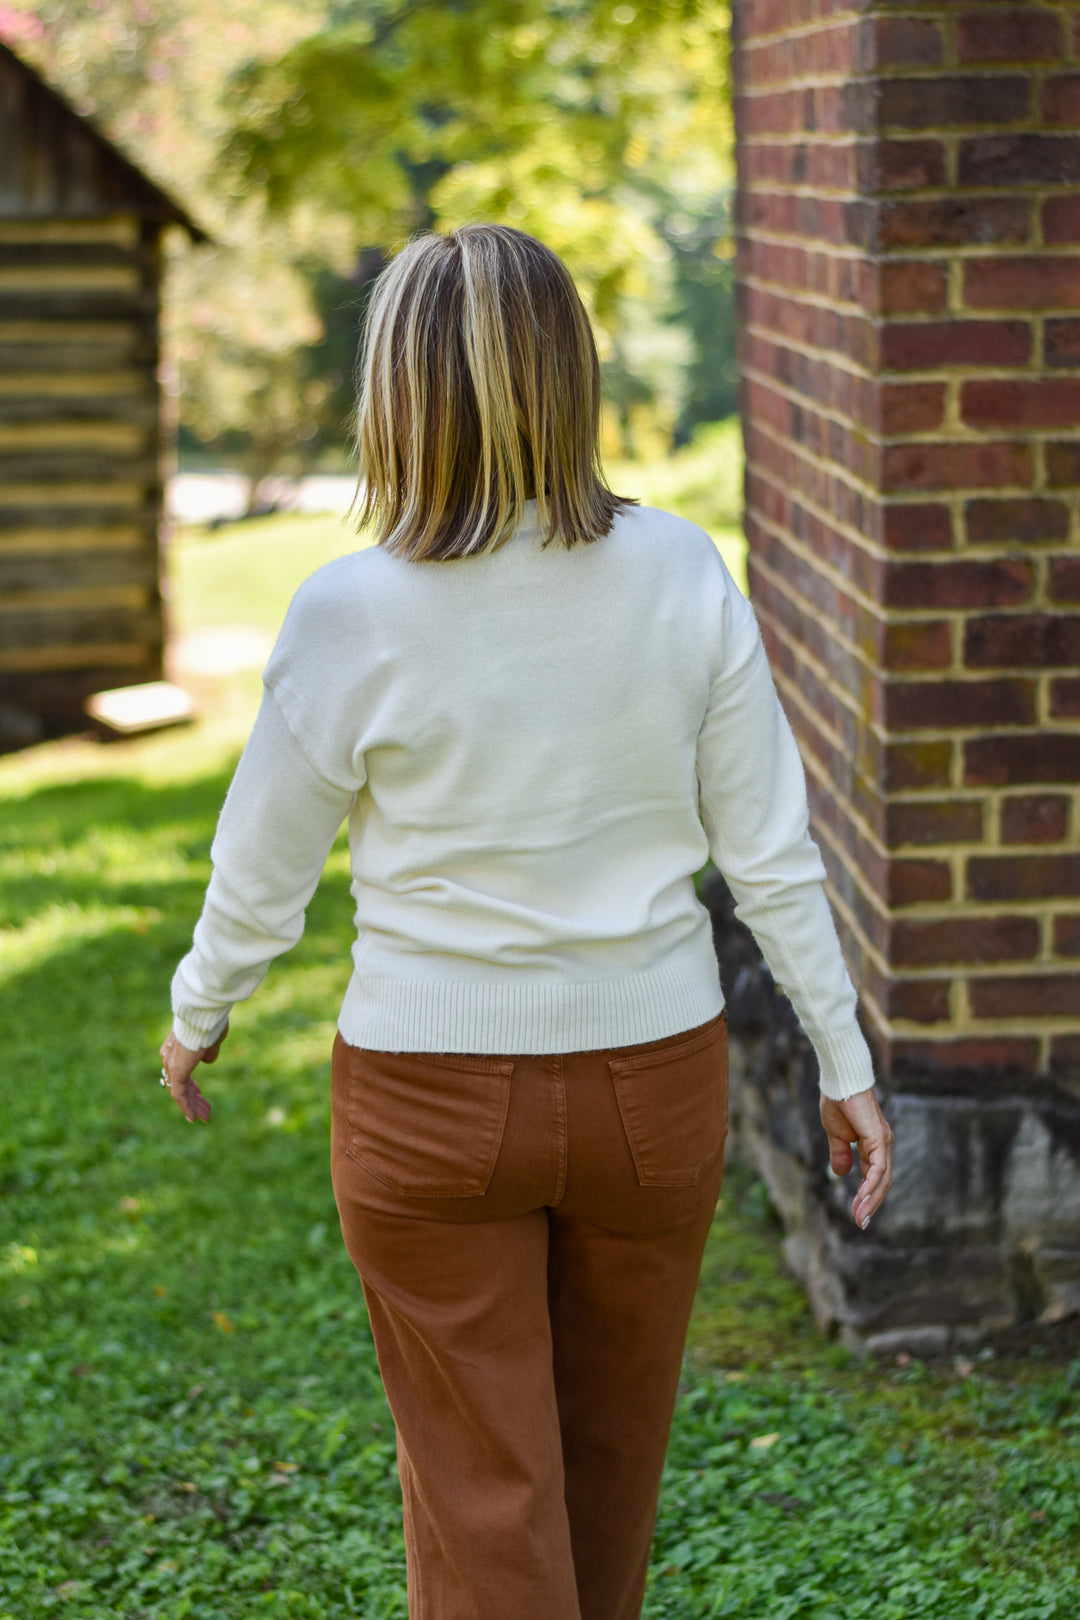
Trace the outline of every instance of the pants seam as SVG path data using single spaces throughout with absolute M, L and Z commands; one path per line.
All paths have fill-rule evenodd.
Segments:
M 403 1516 L 406 1545 L 406 1567 L 410 1614 L 414 1616 L 414 1620 L 424 1620 L 426 1610 L 425 1593 L 421 1572 L 421 1563 L 416 1542 L 415 1518 L 416 1514 L 416 1494 L 411 1462 L 406 1456 L 406 1467 L 402 1469 L 399 1462 L 399 1476 L 402 1486 L 404 1512 Z
M 567 1118 L 564 1059 L 561 1055 L 554 1055 L 553 1066 L 556 1160 L 555 1185 L 551 1202 L 552 1207 L 559 1205 L 564 1197 L 567 1174 Z

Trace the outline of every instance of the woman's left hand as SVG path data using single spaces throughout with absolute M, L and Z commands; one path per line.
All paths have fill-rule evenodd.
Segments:
M 160 1049 L 161 1061 L 171 1095 L 187 1120 L 193 1122 L 198 1119 L 208 1123 L 212 1106 L 192 1077 L 194 1068 L 201 1062 L 212 1063 L 217 1059 L 222 1044 L 228 1032 L 228 1024 L 212 1046 L 196 1051 L 183 1046 L 171 1032 Z

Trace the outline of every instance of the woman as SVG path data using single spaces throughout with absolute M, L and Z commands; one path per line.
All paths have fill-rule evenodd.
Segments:
M 639 1614 L 658 1489 L 691 1300 L 721 1181 L 727 1110 L 726 1029 L 708 918 L 691 879 L 711 854 L 816 1047 L 833 1170 L 846 1173 L 857 1141 L 864 1174 L 852 1210 L 865 1227 L 890 1186 L 890 1145 L 808 829 L 804 779 L 750 610 L 702 530 L 612 495 L 598 471 L 599 367 L 587 317 L 565 268 L 541 243 L 511 228 L 474 226 L 413 240 L 383 274 L 370 303 L 358 419 L 363 512 L 381 543 L 320 570 L 297 593 L 266 672 L 264 702 L 221 813 L 204 911 L 173 983 L 175 1029 L 163 1047 L 164 1079 L 188 1120 L 210 1117 L 192 1070 L 216 1057 L 232 1002 L 252 994 L 272 957 L 293 945 L 337 828 L 348 817 L 358 935 L 333 1058 L 332 1174 L 345 1242 L 361 1276 L 398 1439 L 413 1620 L 628 1620 Z

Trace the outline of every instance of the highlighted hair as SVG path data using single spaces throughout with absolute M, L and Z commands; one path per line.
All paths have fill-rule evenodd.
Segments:
M 356 507 L 361 524 L 372 524 L 379 544 L 411 560 L 459 558 L 494 550 L 520 525 L 527 499 L 536 498 L 540 530 L 567 546 L 602 538 L 626 500 L 613 494 L 603 478 L 599 457 L 600 367 L 589 320 L 569 273 L 556 255 L 530 235 L 508 227 L 472 224 L 448 235 L 427 234 L 413 238 L 380 276 L 370 300 L 360 366 L 357 429 L 361 486 Z

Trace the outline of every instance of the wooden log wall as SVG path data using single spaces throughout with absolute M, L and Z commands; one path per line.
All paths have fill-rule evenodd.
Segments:
M 163 619 L 159 574 L 159 536 L 163 499 L 159 383 L 160 223 L 128 215 L 94 219 L 0 219 L 0 702 L 45 716 L 47 724 L 71 724 L 88 692 L 160 677 L 162 667 Z

